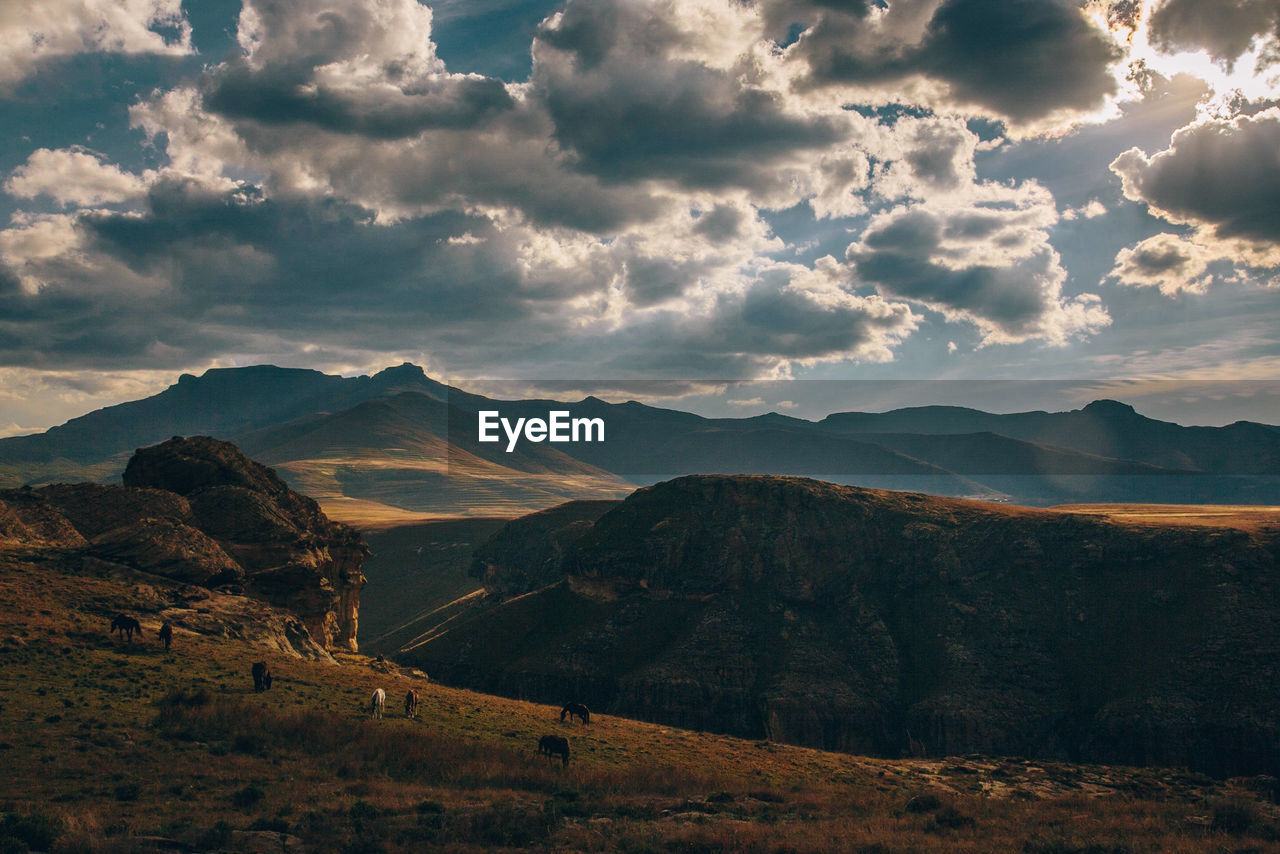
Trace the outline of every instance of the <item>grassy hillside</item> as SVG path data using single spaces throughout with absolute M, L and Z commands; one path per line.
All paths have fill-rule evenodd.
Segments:
M 179 626 L 173 652 L 158 647 L 152 614 L 172 591 L 161 579 L 116 571 L 75 575 L 60 567 L 57 553 L 0 553 L 0 739 L 5 783 L 0 792 L 0 849 L 53 851 L 252 850 L 345 852 L 445 850 L 780 851 L 1280 851 L 1276 806 L 1257 790 L 1275 781 L 1215 781 L 1181 772 L 1074 766 L 971 757 L 919 760 L 876 760 L 677 730 L 597 715 L 590 726 L 561 724 L 554 708 L 442 687 L 409 674 L 378 672 L 367 658 L 350 657 L 343 666 L 308 662 L 255 648 L 233 638 L 200 636 Z M 130 646 L 106 634 L 109 617 L 123 609 L 140 616 L 147 634 Z M 572 740 L 572 761 L 567 768 L 535 755 L 534 744 L 546 732 Z M 252 693 L 248 664 L 261 658 L 270 661 L 276 684 L 265 694 Z M 388 718 L 369 721 L 363 707 L 376 685 L 389 691 Z M 418 720 L 405 720 L 398 709 L 410 685 L 424 696 Z
M 507 518 L 469 518 L 424 523 L 366 532 L 364 536 L 372 552 L 361 568 L 368 581 L 361 594 L 360 631 L 361 650 L 369 654 L 390 653 L 435 627 L 448 616 L 439 608 L 480 589 L 480 582 L 469 575 L 473 549 L 506 524 Z

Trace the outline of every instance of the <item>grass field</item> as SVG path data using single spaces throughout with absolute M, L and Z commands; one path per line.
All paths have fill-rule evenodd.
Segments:
M 339 665 L 307 662 L 179 629 L 172 653 L 161 651 L 146 609 L 166 588 L 157 578 L 66 573 L 55 560 L 9 552 L 0 556 L 0 799 L 0 851 L 295 851 L 349 852 L 541 850 L 651 852 L 949 851 L 1096 852 L 1280 851 L 1274 781 L 1216 781 L 1174 770 L 1107 768 L 979 757 L 877 760 L 678 730 L 597 714 L 589 726 L 561 724 L 554 708 L 466 692 L 376 668 L 376 662 L 352 656 Z M 148 634 L 130 646 L 106 634 L 110 615 L 123 610 L 140 615 Z M 567 735 L 573 744 L 571 764 L 549 763 L 534 751 L 544 733 Z M 248 665 L 268 659 L 276 679 L 270 692 L 253 694 Z M 378 685 L 388 691 L 388 718 L 370 721 L 363 708 Z M 400 703 L 409 686 L 423 695 L 417 720 L 404 719 Z
M 1060 505 L 1049 509 L 1104 517 L 1113 521 L 1136 524 L 1223 527 L 1229 527 L 1247 531 L 1280 530 L 1280 507 L 1248 505 L 1116 504 L 1078 504 Z

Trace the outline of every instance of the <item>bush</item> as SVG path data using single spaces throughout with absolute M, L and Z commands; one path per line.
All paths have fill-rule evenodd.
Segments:
M 126 802 L 137 801 L 141 793 L 141 785 L 136 782 L 131 782 L 118 785 L 114 789 L 114 796 L 117 801 Z
M 348 820 L 356 834 L 363 834 L 378 817 L 380 813 L 377 807 L 364 800 L 357 800 L 350 808 L 348 812 Z
M 23 852 L 29 850 L 46 851 L 50 849 L 63 828 L 59 821 L 37 813 L 22 815 L 11 813 L 0 818 L 0 852 Z
M 1259 820 L 1260 815 L 1257 803 L 1243 798 L 1234 798 L 1217 801 L 1211 805 L 1211 828 L 1233 835 L 1243 835 L 1249 832 Z
M 232 802 L 235 807 L 242 809 L 250 808 L 260 802 L 265 797 L 265 793 L 260 787 L 250 784 L 232 794 Z
M 906 811 L 919 814 L 939 809 L 942 805 L 940 800 L 933 792 L 924 792 L 909 799 L 905 806 Z

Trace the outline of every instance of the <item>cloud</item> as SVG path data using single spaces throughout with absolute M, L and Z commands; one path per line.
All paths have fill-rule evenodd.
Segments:
M 1121 55 L 1109 37 L 1084 17 L 1077 3 L 1063 0 L 905 0 L 884 6 L 858 2 L 846 4 L 804 4 L 809 14 L 790 17 L 815 21 L 789 49 L 789 56 L 807 65 L 810 86 L 853 86 L 862 89 L 869 102 L 888 96 L 933 106 L 975 107 L 1024 126 L 1062 114 L 1096 110 L 1117 88 L 1109 68 Z M 776 21 L 798 5 L 771 3 L 765 19 Z
M 1229 65 L 1249 50 L 1258 36 L 1275 36 L 1280 25 L 1280 7 L 1272 0 L 1167 0 L 1156 7 L 1151 15 L 1149 27 L 1151 42 L 1166 52 L 1204 49 L 1214 58 Z
M 1208 268 L 1211 262 L 1218 259 L 1205 247 L 1178 235 L 1162 233 L 1141 241 L 1133 247 L 1123 249 L 1117 254 L 1114 267 L 1108 276 L 1125 285 L 1156 288 L 1163 294 L 1171 297 L 1183 293 L 1203 293 L 1213 280 Z
M 49 62 L 72 55 L 93 52 L 179 56 L 192 53 L 191 29 L 184 16 L 180 0 L 42 0 L 38 2 L 6 2 L 0 5 L 0 93 L 9 90 Z
M 1072 339 L 1087 336 L 1110 323 L 1110 317 L 1094 294 L 1082 294 L 1068 300 L 1061 294 L 1066 275 L 1058 254 L 1049 243 L 1046 230 L 1056 219 L 1051 198 L 1031 185 L 1013 193 L 987 186 L 994 198 L 948 206 L 924 204 L 899 207 L 874 217 L 859 241 L 849 246 L 846 256 L 858 281 L 874 285 L 883 295 L 915 301 L 942 313 L 949 320 L 972 323 L 982 332 L 984 345 L 1035 340 L 1061 345 Z
M 1129 200 L 1146 203 L 1152 215 L 1170 222 L 1198 226 L 1220 239 L 1234 238 L 1274 247 L 1280 243 L 1280 165 L 1275 153 L 1280 149 L 1280 108 L 1271 108 L 1255 115 L 1194 123 L 1173 133 L 1169 148 L 1150 156 L 1135 147 L 1124 152 L 1111 163 L 1110 169 L 1122 179 L 1123 193 Z
M 554 138 L 571 155 L 573 168 L 596 175 L 609 182 L 656 178 L 688 188 L 744 187 L 758 194 L 783 190 L 801 165 L 796 156 L 849 138 L 855 120 L 844 115 L 806 112 L 771 79 L 769 67 L 778 63 L 751 34 L 754 23 L 749 8 L 699 0 L 602 0 L 569 0 L 564 9 L 542 24 L 535 42 L 532 90 L 554 123 Z
M 789 376 L 793 367 L 840 361 L 881 362 L 892 360 L 894 348 L 919 326 L 920 318 L 904 303 L 850 293 L 844 285 L 848 273 L 829 255 L 810 267 L 781 263 L 765 269 L 741 291 L 717 294 L 702 311 L 661 310 L 648 313 L 609 336 L 609 347 L 616 355 L 605 364 L 612 371 L 625 371 L 637 375 L 704 376 L 730 379 Z
M 1070 208 L 1062 212 L 1062 219 L 1066 220 L 1089 219 L 1093 219 L 1104 215 L 1108 212 L 1106 206 L 1096 199 L 1091 199 L 1088 203 L 1077 208 Z
M 295 0 L 285 3 L 246 3 L 241 12 L 237 37 L 243 53 L 218 67 L 203 83 L 203 105 L 208 110 L 233 119 L 268 124 L 306 124 L 334 132 L 384 139 L 409 137 L 432 128 L 471 128 L 515 106 L 502 81 L 477 75 L 449 74 L 436 54 L 430 36 L 432 11 L 414 0 L 378 0 L 357 4 L 320 0 Z
M 145 190 L 145 182 L 141 177 L 122 171 L 118 166 L 108 163 L 102 155 L 77 147 L 69 149 L 52 150 L 45 148 L 37 149 L 11 175 L 4 185 L 4 190 L 12 196 L 29 199 L 44 195 L 64 206 L 84 207 L 141 200 Z

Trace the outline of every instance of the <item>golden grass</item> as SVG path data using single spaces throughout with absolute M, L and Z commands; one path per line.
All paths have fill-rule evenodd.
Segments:
M 1112 521 L 1133 524 L 1208 527 L 1228 527 L 1252 532 L 1280 528 L 1280 507 L 1247 505 L 1188 505 L 1103 503 L 1105 504 L 1070 504 L 1049 508 L 1057 511 L 1104 517 Z
M 590 726 L 562 724 L 551 707 L 472 693 L 374 669 L 357 656 L 344 665 L 314 663 L 180 630 L 172 654 L 161 652 L 142 606 L 152 595 L 139 578 L 67 574 L 36 556 L 0 556 L 0 763 L 4 767 L 0 810 L 37 823 L 49 819 L 58 827 L 54 851 L 130 851 L 145 848 L 143 837 L 165 837 L 202 850 L 246 850 L 268 839 L 316 851 L 519 850 L 662 852 L 938 851 L 1107 852 L 1279 851 L 1276 808 L 1239 783 L 1216 782 L 1181 772 L 976 758 L 881 760 L 691 732 L 597 714 Z M 121 610 L 139 611 L 148 635 L 130 648 L 106 634 L 109 615 Z M 546 732 L 570 737 L 573 759 L 567 768 L 535 755 L 536 739 Z M 262 657 L 270 662 L 276 682 L 268 693 L 253 694 L 248 665 Z M 387 719 L 369 721 L 363 707 L 376 686 L 388 689 Z M 403 692 L 412 685 L 423 697 L 416 721 L 400 715 Z M 163 596 L 165 587 L 153 579 L 146 584 Z

